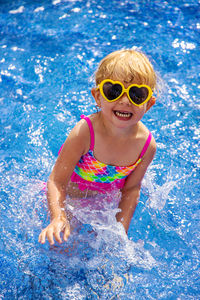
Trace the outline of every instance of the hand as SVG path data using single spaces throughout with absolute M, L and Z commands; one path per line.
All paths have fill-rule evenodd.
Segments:
M 48 226 L 44 229 L 42 231 L 39 236 L 39 242 L 42 244 L 44 244 L 47 238 L 51 246 L 52 245 L 54 244 L 54 238 L 58 243 L 62 243 L 62 240 L 60 236 L 60 234 L 63 230 L 63 238 L 66 242 L 70 234 L 70 225 L 68 220 L 64 217 L 60 217 L 58 218 L 54 218 Z

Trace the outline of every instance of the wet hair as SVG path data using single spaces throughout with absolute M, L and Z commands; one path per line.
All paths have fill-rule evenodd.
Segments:
M 113 52 L 108 55 L 101 61 L 95 74 L 96 85 L 100 84 L 101 80 L 108 79 L 118 80 L 129 83 L 144 84 L 150 86 L 153 91 L 157 88 L 157 77 L 152 65 L 146 55 L 141 52 L 131 49 L 124 49 L 126 50 L 121 50 Z

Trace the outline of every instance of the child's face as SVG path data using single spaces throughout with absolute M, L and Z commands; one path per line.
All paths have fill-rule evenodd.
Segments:
M 155 97 L 151 97 L 148 102 L 144 103 L 143 105 L 139 106 L 134 105 L 129 99 L 126 93 L 126 92 L 117 100 L 113 102 L 108 102 L 102 95 L 99 90 L 95 88 L 91 90 L 97 104 L 101 109 L 102 112 L 107 119 L 113 122 L 118 127 L 127 127 L 132 126 L 138 123 L 142 118 L 147 110 L 149 110 L 152 105 L 154 105 L 155 101 Z M 125 88 L 127 89 L 131 84 L 135 84 L 134 82 L 128 83 L 121 81 Z M 116 77 L 111 80 L 117 81 Z

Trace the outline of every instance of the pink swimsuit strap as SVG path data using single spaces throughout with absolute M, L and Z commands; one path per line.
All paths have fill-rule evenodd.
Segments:
M 145 144 L 143 148 L 139 157 L 140 158 L 142 158 L 146 152 L 148 148 L 152 138 L 152 135 L 150 131 L 149 130 L 149 134 Z
M 90 118 L 84 115 L 81 115 L 81 119 L 85 119 L 89 127 L 90 133 L 91 142 L 90 145 L 90 150 L 92 150 L 93 152 L 94 148 L 94 131 L 91 120 L 89 119 Z

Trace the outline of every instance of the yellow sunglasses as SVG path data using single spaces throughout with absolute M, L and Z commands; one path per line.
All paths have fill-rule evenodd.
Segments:
M 117 100 L 126 92 L 127 95 L 131 103 L 137 106 L 140 106 L 147 102 L 152 96 L 153 93 L 150 87 L 146 85 L 142 85 L 132 84 L 126 89 L 123 84 L 119 81 L 114 81 L 110 79 L 105 79 L 99 84 L 97 88 L 99 88 L 101 95 L 109 102 L 113 102 Z

